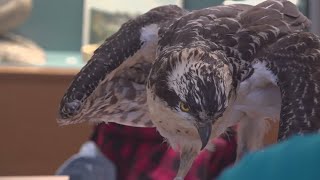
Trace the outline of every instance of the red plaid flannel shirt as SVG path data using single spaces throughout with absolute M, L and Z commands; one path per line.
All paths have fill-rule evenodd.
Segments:
M 113 161 L 117 169 L 117 180 L 166 180 L 173 179 L 176 175 L 179 163 L 179 154 L 173 151 L 167 144 L 163 142 L 163 139 L 154 128 L 139 128 L 131 127 L 110 123 L 109 125 L 101 124 L 97 126 L 91 139 L 96 142 L 101 151 L 112 161 Z M 216 178 L 222 170 L 234 162 L 236 154 L 236 143 L 235 136 L 233 135 L 227 139 L 225 138 L 218 138 L 214 140 L 216 146 L 216 150 L 214 153 L 204 150 L 197 158 L 185 179 L 188 180 L 212 180 Z

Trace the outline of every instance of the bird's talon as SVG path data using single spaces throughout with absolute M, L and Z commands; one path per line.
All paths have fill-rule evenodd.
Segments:
M 180 177 L 175 177 L 174 180 L 184 180 L 184 178 Z

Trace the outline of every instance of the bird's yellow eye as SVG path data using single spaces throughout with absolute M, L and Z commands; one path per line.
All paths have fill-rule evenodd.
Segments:
M 179 107 L 180 105 L 180 109 L 184 112 L 189 112 L 190 110 L 189 106 L 185 103 L 184 102 L 180 102 Z

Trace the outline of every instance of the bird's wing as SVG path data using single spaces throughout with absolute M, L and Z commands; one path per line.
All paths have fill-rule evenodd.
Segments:
M 320 127 L 320 105 L 318 102 L 320 99 L 320 75 L 319 71 L 320 65 L 320 51 L 319 38 L 311 33 L 305 32 L 301 32 L 310 25 L 310 21 L 289 1 L 274 1 L 270 0 L 260 4 L 246 12 L 240 15 L 240 21 L 243 25 L 242 30 L 237 33 L 237 37 L 239 42 L 237 48 L 241 58 L 252 64 L 258 62 L 262 62 L 271 72 L 274 75 L 276 82 L 280 89 L 282 104 L 281 102 L 280 120 L 279 139 L 284 139 L 293 134 L 305 133 L 317 131 Z
M 279 139 L 284 139 L 293 134 L 313 132 L 320 128 L 320 105 L 318 102 L 320 98 L 319 88 L 320 84 L 320 75 L 319 71 L 320 65 L 320 46 L 319 37 L 309 32 L 302 32 L 310 25 L 310 21 L 290 2 L 285 0 L 276 1 L 270 0 L 264 2 L 245 12 L 239 15 L 238 21 L 241 25 L 238 31 L 232 36 L 234 44 L 224 47 L 225 52 L 232 58 L 242 60 L 231 63 L 235 68 L 240 70 L 237 77 L 241 82 L 252 75 L 252 70 L 250 73 L 242 72 L 254 65 L 258 63 L 263 64 L 271 73 L 274 77 L 275 83 L 279 86 L 282 99 L 280 117 L 280 122 Z
M 311 33 L 305 32 L 298 32 L 283 37 L 271 46 L 261 55 L 255 60 L 265 63 L 267 69 L 268 69 L 273 73 L 276 78 L 276 82 L 280 89 L 282 100 L 281 107 L 280 120 L 279 139 L 284 139 L 294 134 L 301 134 L 315 132 L 320 129 L 320 41 L 319 37 Z
M 131 66 L 125 66 L 120 69 L 116 69 L 113 75 L 108 75 L 106 79 L 99 84 L 96 89 L 93 93 L 88 99 L 88 101 L 95 102 L 96 106 L 92 106 L 91 108 L 96 109 L 101 109 L 102 111 L 97 111 L 95 117 L 90 118 L 92 122 L 92 120 L 97 121 L 114 122 L 120 124 L 131 126 L 140 127 L 152 127 L 153 124 L 149 117 L 148 109 L 146 101 L 146 90 L 145 83 L 149 73 L 152 65 L 150 61 L 145 60 L 145 57 L 139 57 L 139 61 Z
M 116 122 L 122 124 L 134 126 L 153 126 L 147 114 L 146 101 L 146 94 L 144 84 L 154 58 L 158 39 L 158 32 L 159 28 L 168 26 L 173 20 L 187 13 L 187 11 L 176 6 L 172 5 L 168 5 L 155 8 L 140 16 L 122 25 L 118 32 L 107 39 L 94 53 L 90 60 L 75 77 L 61 101 L 57 120 L 61 124 L 70 124 L 88 120 L 93 121 L 97 121 Z

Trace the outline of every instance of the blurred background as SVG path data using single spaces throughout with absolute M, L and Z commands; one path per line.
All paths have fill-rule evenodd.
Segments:
M 78 151 L 79 147 L 91 136 L 92 126 L 87 124 L 82 124 L 63 127 L 59 127 L 55 120 L 60 99 L 74 76 L 86 62 L 95 48 L 107 37 L 117 30 L 123 22 L 157 5 L 170 4 L 176 4 L 190 10 L 222 4 L 241 3 L 256 4 L 261 1 L 251 0 L 225 0 L 179 0 L 168 0 L 164 1 L 154 0 L 148 0 L 149 4 L 140 5 L 135 1 L 135 9 L 130 4 L 131 0 L 119 0 L 115 1 L 109 0 L 32 0 L 0 0 L 0 89 L 0 176 L 9 175 L 52 175 L 62 163 L 73 154 Z M 312 31 L 320 35 L 320 0 L 295 0 L 301 11 L 313 21 Z

